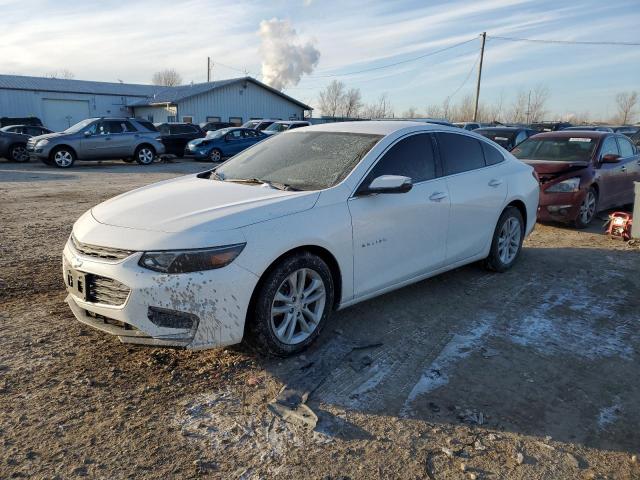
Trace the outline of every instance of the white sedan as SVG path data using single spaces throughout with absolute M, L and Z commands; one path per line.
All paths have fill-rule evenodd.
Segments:
M 157 183 L 120 195 L 89 210 L 76 222 L 63 254 L 63 272 L 68 304 L 78 320 L 129 343 L 176 346 L 199 349 L 239 343 L 245 336 L 268 353 L 285 356 L 302 350 L 317 337 L 331 312 L 480 259 L 493 271 L 507 271 L 517 260 L 524 238 L 534 229 L 539 189 L 533 170 L 487 139 L 473 133 L 440 125 L 395 121 L 326 124 L 293 130 L 273 137 L 251 147 L 212 170 Z

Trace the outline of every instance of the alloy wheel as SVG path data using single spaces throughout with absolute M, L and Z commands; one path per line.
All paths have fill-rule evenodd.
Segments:
M 498 239 L 498 253 L 500 260 L 503 264 L 509 264 L 514 260 L 520 247 L 521 233 L 522 235 L 520 221 L 511 215 L 504 223 L 500 231 Z
M 63 150 L 58 150 L 54 155 L 54 163 L 60 167 L 66 167 L 70 166 L 73 162 L 73 155 L 69 151 Z
M 152 163 L 154 156 L 153 152 L 148 148 L 143 148 L 139 150 L 138 155 L 138 159 L 140 163 L 144 164 L 148 164 Z
M 278 288 L 272 302 L 271 311 L 271 328 L 276 337 L 280 342 L 290 345 L 295 345 L 304 341 L 317 329 L 325 309 L 327 295 L 324 282 L 321 277 L 315 270 L 308 268 L 301 268 L 288 275 Z
M 26 162 L 29 158 L 29 156 L 25 146 L 19 145 L 14 147 L 13 148 L 11 152 L 12 158 L 15 162 Z
M 220 162 L 222 158 L 221 154 L 219 150 L 214 149 L 210 154 L 210 160 L 215 163 Z
M 596 196 L 593 190 L 589 190 L 586 195 L 580 207 L 580 211 L 579 213 L 581 222 L 585 225 L 589 224 L 592 220 L 595 214 L 596 206 Z

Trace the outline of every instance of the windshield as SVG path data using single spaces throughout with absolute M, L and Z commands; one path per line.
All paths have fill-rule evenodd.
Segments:
M 476 129 L 474 133 L 478 133 L 483 136 L 490 139 L 495 142 L 504 147 L 507 148 L 513 145 L 513 141 L 516 134 L 516 132 L 512 130 L 488 130 Z
M 561 138 L 530 138 L 520 144 L 510 152 L 517 158 L 522 159 L 566 162 L 579 161 L 589 162 L 591 158 L 596 145 L 596 140 L 591 138 L 581 137 L 565 137 Z
M 229 128 L 225 128 L 225 129 L 212 130 L 208 131 L 205 138 L 208 139 L 215 139 L 223 137 L 230 130 Z
M 254 121 L 248 121 L 241 125 L 244 128 L 248 128 L 252 129 L 256 127 L 260 122 L 261 121 L 252 120 Z
M 219 167 L 216 171 L 217 177 L 225 180 L 238 179 L 258 179 L 287 185 L 299 190 L 316 190 L 332 187 L 344 179 L 365 155 L 383 137 L 379 135 L 333 132 L 301 132 L 293 131 L 286 134 L 274 136 L 240 153 Z
M 286 130 L 290 127 L 289 126 L 288 124 L 274 123 L 265 129 L 265 131 L 281 132 Z
M 94 119 L 87 119 L 77 123 L 74 125 L 63 131 L 63 133 L 77 133 L 81 131 L 91 124 L 96 120 Z

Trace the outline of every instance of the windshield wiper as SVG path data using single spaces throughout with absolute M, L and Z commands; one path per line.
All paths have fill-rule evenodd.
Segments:
M 267 185 L 272 188 L 280 190 L 289 191 L 299 191 L 300 189 L 295 188 L 288 184 L 255 178 L 241 179 L 235 179 L 226 179 L 225 181 L 238 183 Z

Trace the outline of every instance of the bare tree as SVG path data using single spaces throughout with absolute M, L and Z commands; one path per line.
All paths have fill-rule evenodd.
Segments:
M 361 91 L 357 88 L 352 88 L 343 95 L 342 102 L 342 116 L 346 118 L 357 118 L 363 105 L 361 98 Z
M 545 106 L 550 96 L 550 92 L 548 87 L 542 84 L 538 84 L 529 92 L 530 98 L 530 102 L 528 103 L 527 116 L 528 123 L 544 120 L 543 119 L 547 112 Z
M 68 80 L 73 79 L 75 78 L 75 74 L 71 71 L 65 68 L 65 69 L 58 70 L 50 72 L 45 75 L 45 77 L 55 79 L 64 79 Z
M 345 87 L 344 83 L 336 80 L 333 80 L 324 90 L 320 92 L 319 97 L 320 110 L 324 116 L 334 117 L 339 116 L 345 94 Z
M 426 116 L 429 118 L 439 118 L 443 117 L 443 110 L 441 105 L 433 103 L 426 106 Z
M 405 118 L 420 118 L 424 116 L 419 112 L 418 111 L 416 107 L 412 106 L 402 113 L 402 117 Z
M 183 81 L 181 75 L 175 69 L 172 68 L 159 71 L 153 74 L 152 79 L 152 84 L 160 86 L 176 86 L 181 85 Z
M 506 120 L 510 122 L 517 123 L 524 123 L 526 119 L 527 111 L 528 99 L 528 94 L 524 90 L 520 90 L 511 106 L 510 112 L 508 114 Z
M 615 100 L 617 105 L 618 113 L 617 121 L 622 125 L 632 122 L 636 113 L 635 108 L 638 102 L 638 93 L 635 91 L 630 91 L 628 92 L 621 92 L 616 95 Z
M 392 107 L 388 98 L 388 94 L 385 92 L 380 95 L 377 102 L 369 105 L 365 107 L 364 112 L 364 117 L 369 118 L 393 118 L 394 114 L 393 107 Z

